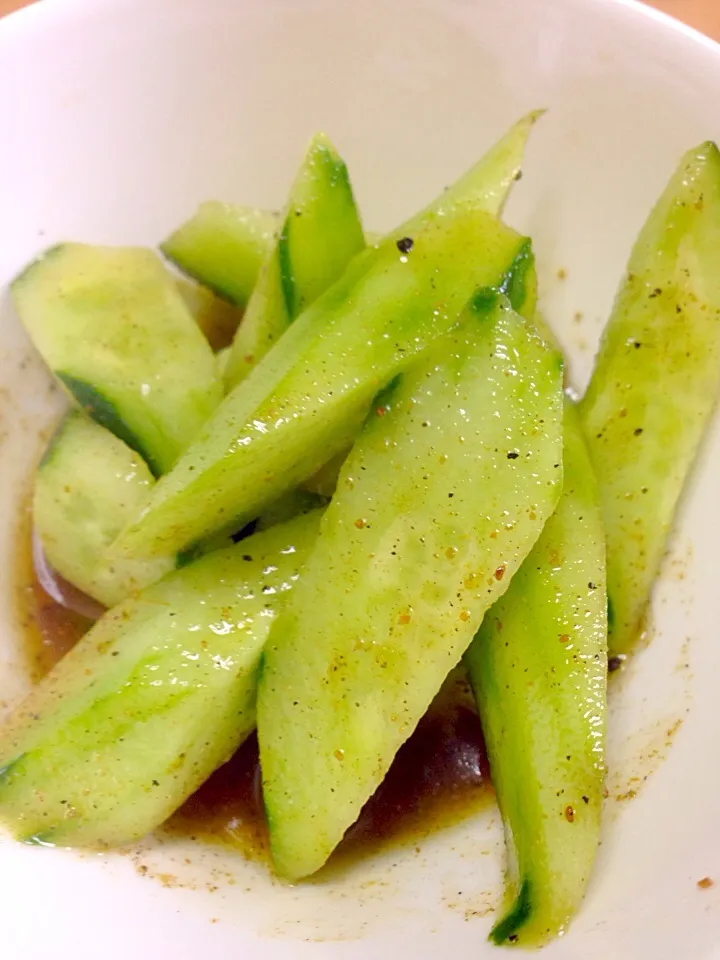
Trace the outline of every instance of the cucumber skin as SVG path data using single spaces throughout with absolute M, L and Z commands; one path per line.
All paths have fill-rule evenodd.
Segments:
M 187 275 L 230 303 L 242 307 L 246 306 L 256 282 L 262 262 L 266 259 L 280 224 L 277 215 L 271 212 L 236 204 L 206 201 L 189 220 L 184 223 L 159 246 L 163 254 Z M 399 237 L 415 230 L 428 212 L 442 210 L 443 214 L 451 212 L 458 202 L 480 202 L 487 212 L 500 215 L 513 182 L 519 178 L 526 144 L 530 131 L 544 111 L 536 109 L 518 121 L 491 149 L 488 153 L 437 200 L 394 231 Z M 367 234 L 367 243 L 373 245 L 379 241 L 379 235 Z
M 590 452 L 598 477 L 607 534 L 608 590 L 612 619 L 609 641 L 611 655 L 630 654 L 642 632 L 651 588 L 664 554 L 677 505 L 720 390 L 720 275 L 717 252 L 720 247 L 720 155 L 715 144 L 706 143 L 686 154 L 640 234 L 604 334 L 592 379 L 579 408 Z
M 152 452 L 145 449 L 142 440 L 136 436 L 119 413 L 116 407 L 101 391 L 91 384 L 70 374 L 56 369 L 55 375 L 75 401 L 79 408 L 101 427 L 107 430 L 138 455 L 150 467 L 153 463 Z M 152 472 L 154 477 L 158 476 L 157 467 Z
M 269 253 L 278 224 L 276 215 L 269 212 L 243 206 L 212 201 L 207 201 L 200 205 L 193 217 L 184 223 L 160 245 L 161 252 L 183 272 L 220 297 L 236 306 L 246 306 L 256 282 L 262 262 Z
M 18 314 L 40 354 L 76 402 L 142 455 L 156 476 L 168 470 L 222 399 L 222 385 L 216 376 L 213 353 L 160 259 L 153 252 L 140 248 L 104 247 L 70 243 L 52 248 L 26 268 L 11 284 L 12 298 Z
M 258 725 L 265 800 L 275 866 L 280 875 L 294 881 L 319 869 L 360 811 L 473 636 L 486 609 L 504 590 L 554 508 L 562 482 L 562 371 L 554 357 L 525 321 L 508 310 L 493 311 L 491 320 L 480 297 L 480 310 L 471 307 L 466 323 L 442 340 L 380 397 L 340 474 L 337 492 L 324 517 L 318 542 L 305 568 L 302 584 L 269 636 L 258 695 Z
M 604 533 L 597 484 L 574 405 L 566 399 L 564 422 L 564 488 L 558 506 L 505 595 L 492 607 L 464 657 L 483 725 L 493 781 L 505 825 L 510 861 L 508 890 L 510 905 L 490 934 L 492 942 L 537 947 L 562 933 L 581 902 L 598 847 L 603 796 L 607 666 L 607 640 Z
M 501 286 L 501 290 L 508 298 L 512 306 L 522 312 L 526 319 L 532 319 L 534 327 L 545 343 L 557 352 L 559 362 L 564 362 L 555 337 L 547 324 L 537 312 L 537 279 L 534 255 L 530 241 L 521 249 L 512 267 Z M 316 474 L 306 480 L 304 486 L 311 493 L 326 497 L 332 497 L 336 489 L 338 472 L 347 456 L 348 450 L 342 450 L 322 466 Z M 479 292 L 480 298 L 487 296 L 490 304 L 494 295 L 491 291 Z
M 537 312 L 537 274 L 535 268 L 535 257 L 530 242 L 519 252 L 512 267 L 501 286 L 501 292 L 507 296 L 511 304 L 521 310 L 526 319 L 531 319 L 540 337 L 558 353 L 558 359 L 562 364 L 562 356 L 554 335 L 547 324 Z M 304 485 L 307 490 L 325 497 L 332 497 L 337 485 L 337 476 L 347 456 L 348 450 L 342 450 L 322 466 L 314 476 L 308 478 Z M 492 300 L 492 292 L 488 297 Z
M 518 178 L 527 140 L 531 130 L 542 111 L 534 111 L 523 118 L 460 180 L 378 245 L 375 251 L 389 248 L 399 239 L 410 235 L 414 239 L 438 218 L 452 219 L 463 211 L 474 210 L 480 213 L 477 229 L 481 229 L 482 213 L 496 213 L 501 210 L 512 184 Z M 118 554 L 134 555 L 160 554 L 169 549 L 181 551 L 194 542 L 212 533 L 213 527 L 232 528 L 226 518 L 209 516 L 204 527 L 183 531 L 183 514 L 188 515 L 187 504 L 197 495 L 199 499 L 211 498 L 212 491 L 222 482 L 222 476 L 212 477 L 212 472 L 223 473 L 222 464 L 198 471 L 192 456 L 197 456 L 201 465 L 211 463 L 224 451 L 208 446 L 208 433 L 206 429 L 190 457 L 185 459 L 181 471 L 176 471 L 167 499 L 174 504 L 179 490 L 182 514 L 177 516 L 174 509 L 165 507 L 166 491 L 161 491 L 162 502 L 153 505 L 151 512 L 130 528 L 118 547 Z M 254 407 L 262 398 L 262 386 L 267 376 L 267 395 L 272 393 L 289 369 L 288 352 L 276 347 L 261 373 L 256 375 L 241 404 L 239 395 L 230 397 L 213 422 L 230 447 L 239 440 Z M 314 474 L 353 440 L 371 393 L 383 386 L 378 375 L 373 388 L 354 410 L 348 412 L 345 432 L 337 431 L 321 438 L 321 444 L 326 447 L 325 454 L 307 459 L 300 470 L 291 475 L 288 464 L 279 464 L 274 476 L 288 472 L 288 482 L 282 487 L 274 485 L 261 503 L 248 503 L 245 512 L 237 519 L 240 525 L 265 505 Z M 348 272 L 359 279 L 373 254 L 369 251 L 356 258 Z M 299 352 L 303 337 L 309 336 L 306 324 L 297 338 L 285 336 L 283 346 Z M 530 303 L 515 302 L 510 298 L 514 308 L 525 313 L 531 312 Z M 395 365 L 386 371 L 386 379 L 390 379 L 402 365 L 397 357 Z M 348 296 L 353 285 L 343 284 L 341 279 L 335 287 Z M 197 481 L 186 467 L 205 475 L 208 482 Z M 493 280 L 485 280 L 490 285 L 503 283 L 507 270 Z M 239 490 L 235 499 L 241 502 L 247 494 Z M 253 486 L 260 488 L 267 478 L 260 478 Z M 535 297 L 535 291 L 527 290 L 528 299 Z M 471 291 L 467 290 L 460 303 L 469 297 Z
M 455 323 L 476 284 L 500 285 L 519 254 L 524 255 L 529 242 L 485 213 L 471 208 L 458 210 L 452 218 L 430 218 L 415 236 L 415 245 L 409 256 L 402 255 L 392 239 L 355 257 L 341 279 L 295 321 L 275 347 L 223 403 L 170 475 L 160 480 L 143 515 L 120 538 L 114 549 L 119 556 L 149 556 L 178 551 L 218 529 L 238 529 L 288 489 L 298 485 L 354 440 L 374 394 Z
M 250 298 L 244 319 L 236 334 L 224 371 L 225 388 L 229 391 L 246 377 L 300 313 L 312 303 L 341 276 L 351 259 L 365 247 L 365 241 L 346 166 L 327 137 L 320 133 L 312 139 L 291 189 L 281 229 L 261 269 L 256 286 Z
M 292 269 L 289 237 L 290 233 L 290 218 L 286 217 L 278 236 L 276 243 L 276 254 L 278 262 L 279 276 L 279 282 L 285 315 L 289 324 L 299 311 L 295 310 L 295 288 Z
M 136 841 L 163 822 L 231 754 L 254 727 L 256 683 L 263 643 L 278 604 L 294 586 L 302 561 L 314 542 L 319 521 L 317 511 L 261 533 L 178 571 L 107 613 L 30 694 L 0 731 L 0 820 L 17 839 L 53 845 L 112 847 Z
M 133 593 L 158 580 L 174 567 L 173 558 L 159 558 L 153 561 L 108 561 L 104 553 L 126 524 L 146 502 L 154 482 L 146 463 L 117 437 L 79 411 L 71 410 L 64 418 L 48 446 L 36 474 L 33 501 L 33 522 L 50 566 L 65 579 L 106 607 L 111 607 Z
M 314 137 L 292 192 L 278 244 L 282 281 L 288 317 L 292 321 L 340 277 L 350 260 L 365 248 L 365 238 L 347 166 L 328 138 L 322 134 Z

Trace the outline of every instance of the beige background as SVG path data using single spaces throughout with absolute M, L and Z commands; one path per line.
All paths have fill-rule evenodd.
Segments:
M 707 33 L 720 41 L 720 0 L 654 0 L 654 5 L 676 17 Z
M 652 0 L 655 6 L 663 10 L 720 40 L 720 0 Z M 8 13 L 25 5 L 29 0 L 0 0 L 0 15 Z

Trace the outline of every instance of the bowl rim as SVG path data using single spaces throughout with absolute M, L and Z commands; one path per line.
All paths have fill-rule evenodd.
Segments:
M 134 6 L 147 10 L 147 5 L 136 0 L 32 0 L 24 6 L 0 17 L 0 41 L 15 30 L 34 29 L 36 22 L 43 26 L 48 17 L 55 14 L 59 16 L 85 10 L 97 13 L 100 9 L 118 10 L 126 7 L 129 11 Z M 665 30 L 680 35 L 716 53 L 720 52 L 720 39 L 716 40 L 699 29 L 660 9 L 640 0 L 574 0 L 575 4 L 582 2 L 589 7 L 615 8 L 628 11 L 631 16 L 645 17 Z M 191 3 L 195 0 L 173 0 L 173 6 L 177 7 L 183 3 Z M 235 0 L 240 3 L 248 0 Z
M 20 47 L 46 35 L 55 26 L 71 27 L 81 21 L 86 14 L 93 19 L 142 17 L 144 12 L 151 13 L 151 6 L 147 0 L 42 0 L 4 17 L 0 23 L 0 47 L 11 45 Z M 666 13 L 635 0 L 572 0 L 579 7 L 581 2 L 588 15 L 610 22 L 615 18 L 624 25 L 641 27 L 645 24 L 650 36 L 654 36 L 670 45 L 676 37 L 680 52 L 679 59 L 684 60 L 691 58 L 691 50 L 705 52 L 715 60 L 720 52 L 720 43 Z M 187 8 L 192 4 L 197 5 L 197 0 L 156 0 L 155 10 L 170 9 L 170 2 L 178 9 Z M 234 0 L 239 5 L 250 5 L 254 0 Z M 205 0 L 211 8 L 215 0 Z M 279 5 L 284 0 L 272 0 Z M 571 0 L 564 0 L 563 4 L 569 4 Z M 353 0 L 344 0 L 349 5 Z

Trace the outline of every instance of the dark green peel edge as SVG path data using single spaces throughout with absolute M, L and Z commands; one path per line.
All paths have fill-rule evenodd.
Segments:
M 473 310 L 480 318 L 487 318 L 496 305 L 498 298 L 498 291 L 490 287 L 479 287 L 473 295 L 469 303 L 469 308 Z
M 25 266 L 14 278 L 11 283 L 11 288 L 23 283 L 27 276 L 33 272 L 35 267 L 43 263 L 55 255 L 61 252 L 67 245 L 66 243 L 59 243 L 47 249 L 38 257 Z
M 535 260 L 531 242 L 529 238 L 523 245 L 520 251 L 515 258 L 500 287 L 500 291 L 507 296 L 514 310 L 521 313 L 527 297 L 528 277 L 534 268 Z
M 176 561 L 175 568 L 179 570 L 194 562 L 202 556 L 202 548 L 201 544 L 197 542 L 180 551 L 176 555 Z
M 348 169 L 346 163 L 340 158 L 330 156 L 331 174 L 330 185 L 333 187 L 340 186 L 347 191 L 349 198 L 352 199 L 352 191 Z
M 378 408 L 389 408 L 391 404 L 394 393 L 400 385 L 404 376 L 399 373 L 394 376 L 375 396 L 371 405 L 369 416 L 375 416 Z
M 348 169 L 346 164 L 342 158 L 332 149 L 328 146 L 315 144 L 315 149 L 324 166 L 329 172 L 328 182 L 331 187 L 340 186 L 346 190 L 350 198 L 352 198 L 352 191 Z
M 185 259 L 182 253 L 173 249 L 173 240 L 175 235 L 171 235 L 168 239 L 159 245 L 159 249 L 163 256 L 187 277 L 204 287 L 219 298 L 233 306 L 242 308 L 246 306 L 245 302 L 237 299 L 230 290 L 211 281 L 203 271 L 197 271 Z
M 530 881 L 526 878 L 522 882 L 517 896 L 510 910 L 492 929 L 489 935 L 489 940 L 499 946 L 507 941 L 514 942 L 517 938 L 517 933 L 525 924 L 531 915 L 532 911 L 531 888 Z
M 85 410 L 94 421 L 106 428 L 141 456 L 145 460 L 154 476 L 158 477 L 161 473 L 150 454 L 121 417 L 113 403 L 92 385 L 69 374 L 59 371 L 54 371 L 56 376 L 73 396 L 81 408 Z
M 615 623 L 615 619 L 614 608 L 610 595 L 608 593 L 607 602 L 607 621 L 608 633 L 611 633 Z
M 41 458 L 38 468 L 39 470 L 45 467 L 52 461 L 54 453 L 66 429 L 69 419 L 69 415 L 65 415 L 50 438 Z M 0 769 L 0 778 L 3 772 Z
M 277 241 L 277 254 L 283 298 L 288 317 L 291 321 L 295 316 L 295 308 L 296 294 L 290 249 L 291 212 L 279 233 Z

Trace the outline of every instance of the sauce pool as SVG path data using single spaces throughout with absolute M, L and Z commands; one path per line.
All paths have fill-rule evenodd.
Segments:
M 389 845 L 411 844 L 441 828 L 460 821 L 486 807 L 492 796 L 487 760 L 478 715 L 469 705 L 470 695 L 465 680 L 459 675 L 450 679 L 437 699 L 414 733 L 399 751 L 383 782 L 364 808 L 333 857 L 333 862 L 365 857 Z M 251 859 L 265 859 L 268 855 L 267 827 L 263 808 L 257 740 L 254 734 L 180 809 L 166 824 L 165 830 L 175 835 L 197 837 L 234 846 Z

